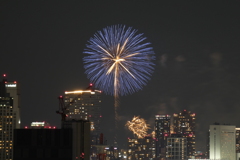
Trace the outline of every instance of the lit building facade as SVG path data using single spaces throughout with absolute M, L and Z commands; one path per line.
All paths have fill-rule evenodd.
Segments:
M 89 120 L 91 124 L 90 126 L 91 130 L 92 140 L 92 144 L 98 144 L 100 133 L 100 124 L 102 115 L 101 114 L 101 106 L 100 108 L 101 100 L 101 91 L 97 90 L 93 90 L 90 86 L 89 88 L 85 90 L 67 91 L 65 92 L 64 101 L 66 107 L 67 105 L 66 121 L 71 120 Z
M 235 128 L 237 127 L 230 125 L 210 125 L 210 159 L 217 159 L 236 160 L 236 135 Z
M 12 82 L 10 82 L 5 79 L 7 75 L 4 75 L 4 78 L 2 82 L 0 82 L 0 160 L 12 160 L 13 158 L 13 133 L 14 129 L 20 128 L 20 122 L 21 124 L 20 117 L 20 109 L 19 98 L 20 94 L 19 89 L 19 85 L 16 81 Z
M 155 129 L 156 147 L 156 157 L 165 158 L 166 156 L 167 136 L 168 137 L 170 136 L 170 132 L 171 116 L 169 115 L 155 115 Z
M 183 135 L 176 136 L 172 135 L 172 137 L 168 137 L 167 140 L 167 145 L 166 150 L 167 148 L 166 155 L 167 160 L 185 160 L 189 159 L 187 157 L 187 138 L 181 137 Z
M 151 137 L 145 137 L 142 139 L 128 139 L 128 152 L 127 150 L 128 158 L 126 159 L 131 160 L 147 160 L 154 159 L 156 157 L 155 154 L 155 139 L 154 139 Z
M 180 134 L 187 139 L 187 158 L 191 158 L 194 157 L 195 149 L 195 130 L 196 126 L 195 121 L 195 113 L 191 113 L 190 111 L 184 110 L 178 114 L 173 114 L 173 133 L 176 134 Z
M 31 128 L 46 128 L 51 127 L 50 124 L 44 121 L 42 122 L 32 122 L 31 124 Z
M 29 126 L 24 126 L 25 129 L 31 128 L 32 129 L 56 129 L 56 126 L 51 126 L 48 122 L 44 121 L 40 121 L 42 122 L 31 122 L 30 128 Z
M 113 146 L 109 146 L 104 148 L 105 160 L 116 160 L 121 158 L 121 155 L 118 148 Z M 102 159 L 100 157 L 97 159 Z

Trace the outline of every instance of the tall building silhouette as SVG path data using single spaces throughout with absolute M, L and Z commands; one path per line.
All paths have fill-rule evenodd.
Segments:
M 82 160 L 86 159 L 89 160 L 90 158 L 90 122 L 87 120 L 67 120 L 69 121 L 64 121 L 62 125 L 63 125 L 62 128 L 65 129 L 72 129 L 72 160 L 78 159 Z
M 19 85 L 16 81 L 10 82 L 12 81 L 7 81 L 6 76 L 4 73 L 2 82 L 0 82 L 0 160 L 12 160 L 13 158 L 13 133 L 14 129 L 20 128 L 20 122 L 21 124 L 20 117 L 20 106 L 19 102 L 20 98 L 19 99 L 20 94 L 19 89 Z
M 169 115 L 155 115 L 155 129 L 156 147 L 156 157 L 161 158 L 162 158 L 166 157 L 166 153 L 167 139 L 170 135 L 170 130 L 171 116 Z
M 195 113 L 191 113 L 190 111 L 184 110 L 178 114 L 173 114 L 173 133 L 180 135 L 185 138 L 187 139 L 187 158 L 191 158 L 194 156 L 195 148 L 195 130 L 196 126 L 195 121 Z
M 13 159 L 16 160 L 76 160 L 76 157 L 73 158 L 73 147 L 77 148 L 72 145 L 73 141 L 73 131 L 72 129 L 68 129 L 38 128 L 25 128 L 23 129 L 15 129 L 14 132 L 14 141 L 13 146 L 14 148 L 13 153 L 14 151 Z

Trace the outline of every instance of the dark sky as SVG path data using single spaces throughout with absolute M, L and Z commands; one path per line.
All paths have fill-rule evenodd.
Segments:
M 123 1 L 117 0 L 105 1 L 52 1 L 46 0 L 30 1 L 1 1 L 0 3 L 0 74 L 7 73 L 9 80 L 18 80 L 21 84 L 21 105 L 22 125 L 29 125 L 33 121 L 45 120 L 54 125 L 60 126 L 60 116 L 55 113 L 58 108 L 58 96 L 63 94 L 65 90 L 82 89 L 86 88 L 89 82 L 83 68 L 83 51 L 88 40 L 97 31 L 109 25 L 122 24 L 132 27 L 147 37 L 147 41 L 151 42 L 156 55 L 155 70 L 151 80 L 143 90 L 128 96 L 121 97 L 121 105 L 119 110 L 120 120 L 120 138 L 122 142 L 131 134 L 123 125 L 135 115 L 139 115 L 153 125 L 154 114 L 173 114 L 185 109 L 195 112 L 197 117 L 197 150 L 205 150 L 206 133 L 210 124 L 216 122 L 233 124 L 240 127 L 239 115 L 240 111 L 240 20 L 240 1 L 235 0 L 229 1 L 177 1 L 166 2 L 162 1 Z M 103 96 L 103 104 L 102 108 L 103 118 L 102 128 L 106 137 L 111 142 L 113 131 L 114 118 L 113 111 L 113 96 Z

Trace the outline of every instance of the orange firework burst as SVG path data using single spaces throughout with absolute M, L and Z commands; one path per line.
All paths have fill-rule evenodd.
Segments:
M 137 135 L 138 138 L 144 138 L 147 134 L 147 132 L 149 128 L 149 126 L 143 118 L 139 118 L 139 116 L 134 116 L 132 120 L 133 121 L 129 121 L 126 123 L 126 127 L 127 126 L 129 130 L 133 132 L 133 134 Z

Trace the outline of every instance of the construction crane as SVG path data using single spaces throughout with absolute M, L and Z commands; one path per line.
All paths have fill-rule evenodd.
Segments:
M 69 112 L 69 106 L 75 103 L 75 102 L 80 96 L 78 93 L 70 102 L 66 103 L 64 102 L 64 98 L 65 97 L 61 96 L 58 97 L 59 101 L 59 109 L 60 110 L 56 111 L 56 113 L 61 115 L 61 120 L 64 121 L 66 120 L 67 115 Z M 91 82 L 88 87 L 86 89 L 92 90 L 93 85 Z

